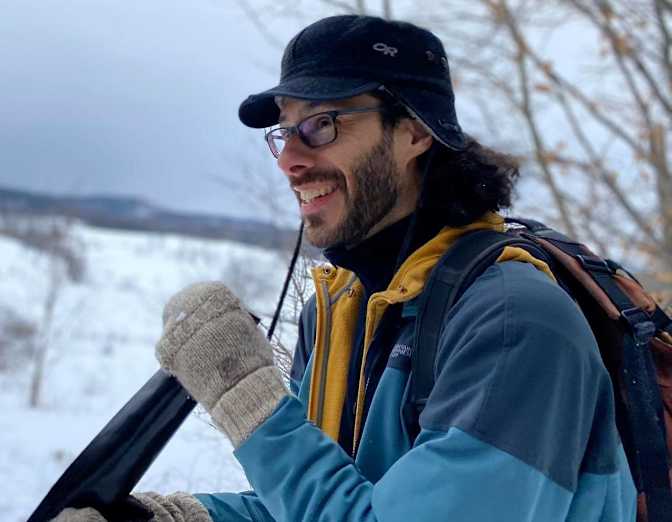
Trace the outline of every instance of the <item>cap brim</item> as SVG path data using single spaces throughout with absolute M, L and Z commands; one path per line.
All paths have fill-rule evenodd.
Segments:
M 386 89 L 402 102 L 413 116 L 423 123 L 431 133 L 433 137 L 447 147 L 454 150 L 463 150 L 466 146 L 465 137 L 457 121 L 454 105 L 454 100 L 444 92 L 440 93 L 427 88 L 405 85 L 385 85 Z
M 335 100 L 348 98 L 372 91 L 381 86 L 381 82 L 376 82 L 369 79 L 322 77 L 298 77 L 282 82 L 275 87 L 258 94 L 249 96 L 239 107 L 239 117 L 242 123 L 253 128 L 261 128 L 270 127 L 278 123 L 280 111 L 275 102 L 275 96 L 283 96 L 300 99 L 319 101 Z

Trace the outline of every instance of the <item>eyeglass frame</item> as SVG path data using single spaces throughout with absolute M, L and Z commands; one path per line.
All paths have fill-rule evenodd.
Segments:
M 392 109 L 384 104 L 374 107 L 369 107 L 339 110 L 322 111 L 305 117 L 293 126 L 284 126 L 272 128 L 265 133 L 264 137 L 271 152 L 276 159 L 279 158 L 281 152 L 276 153 L 277 149 L 271 142 L 271 138 L 274 132 L 281 130 L 285 130 L 288 134 L 284 141 L 287 142 L 292 136 L 297 135 L 303 144 L 310 148 L 318 148 L 334 142 L 338 136 L 338 128 L 336 124 L 337 118 L 342 115 L 363 113 L 370 112 L 382 112 Z M 300 128 L 305 121 L 320 115 L 327 115 L 331 118 L 334 131 L 334 137 L 329 141 L 316 145 L 311 145 L 307 140 Z

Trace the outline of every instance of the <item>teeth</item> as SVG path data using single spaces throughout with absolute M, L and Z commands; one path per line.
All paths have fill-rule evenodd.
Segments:
M 303 203 L 308 203 L 318 197 L 327 195 L 334 191 L 334 187 L 323 187 L 323 188 L 308 190 L 298 190 L 300 198 Z

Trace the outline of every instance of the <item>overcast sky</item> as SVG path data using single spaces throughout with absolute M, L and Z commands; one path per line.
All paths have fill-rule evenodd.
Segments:
M 138 195 L 159 204 L 179 209 L 255 217 L 268 211 L 253 204 L 260 185 L 247 188 L 250 174 L 272 176 L 275 168 L 260 131 L 247 129 L 237 120 L 237 106 L 249 94 L 274 85 L 282 49 L 266 42 L 235 1 L 219 0 L 186 2 L 149 0 L 137 2 L 74 0 L 0 0 L 0 186 L 73 194 L 108 193 Z M 287 41 L 297 29 L 285 26 L 277 33 L 280 40 Z M 276 185 L 283 194 L 284 182 Z
M 285 221 L 297 222 L 296 204 L 263 140 L 263 131 L 244 128 L 237 118 L 238 105 L 248 95 L 276 85 L 283 46 L 302 26 L 329 13 L 321 2 L 296 0 L 290 4 L 277 4 L 276 10 L 293 8 L 303 16 L 277 16 L 265 10 L 260 17 L 266 33 L 277 42 L 271 45 L 235 0 L 143 0 L 136 2 L 113 0 L 0 0 L 0 186 L 67 194 L 114 194 L 138 196 L 168 208 L 269 220 L 283 211 Z M 564 30 L 564 36 L 544 40 L 546 49 L 556 65 L 572 72 L 589 42 L 584 34 Z M 498 113 L 495 127 L 505 136 L 505 145 L 523 146 L 527 137 L 520 127 L 508 132 L 505 116 Z M 487 130 L 472 119 L 464 94 L 458 90 L 458 113 L 464 128 L 479 135 Z M 265 0 L 247 0 L 254 5 L 274 6 Z M 396 15 L 415 13 L 410 3 Z M 545 126 L 553 126 L 552 114 L 545 114 Z

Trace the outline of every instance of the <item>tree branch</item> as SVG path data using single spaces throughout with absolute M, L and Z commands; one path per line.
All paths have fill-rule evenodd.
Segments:
M 600 111 L 595 103 L 591 100 L 573 84 L 559 75 L 536 53 L 531 48 L 515 23 L 509 25 L 510 32 L 513 39 L 517 44 L 552 84 L 566 91 L 575 99 L 600 123 L 623 141 L 628 144 L 633 151 L 643 157 L 648 157 L 648 153 L 638 142 L 636 138 L 626 133 L 617 122 L 608 117 Z M 505 13 L 504 20 L 513 21 L 512 16 L 505 2 L 499 4 Z
M 383 13 L 383 17 L 387 20 L 391 20 L 392 18 L 392 9 L 390 0 L 382 0 Z
M 285 43 L 276 38 L 261 21 L 258 14 L 254 8 L 249 4 L 248 0 L 238 0 L 238 4 L 245 14 L 262 36 L 271 46 L 281 48 L 281 49 L 285 47 Z
M 631 76 L 624 63 L 625 58 L 632 62 L 641 75 L 653 94 L 667 112 L 672 115 L 672 105 L 668 99 L 663 95 L 658 86 L 658 82 L 653 77 L 651 73 L 635 52 L 623 48 L 623 43 L 619 38 L 610 22 L 610 18 L 606 13 L 604 8 L 598 9 L 602 15 L 603 21 L 599 20 L 594 12 L 576 0 L 568 0 L 576 9 L 587 17 L 600 33 L 605 35 L 609 41 L 614 55 L 629 86 L 635 98 L 647 120 L 650 129 L 651 125 L 648 109 Z
M 590 160 L 588 172 L 592 171 L 598 175 L 604 184 L 615 197 L 618 202 L 652 243 L 662 246 L 654 231 L 647 220 L 635 209 L 619 186 L 613 175 L 608 172 L 584 131 L 565 96 L 562 92 L 556 92 L 556 96 L 560 103 L 564 113 L 576 138 Z
M 563 225 L 568 234 L 575 237 L 577 236 L 568 208 L 551 172 L 547 157 L 545 153 L 546 149 L 531 106 L 531 99 L 527 69 L 525 49 L 521 46 L 521 41 L 515 38 L 517 30 L 516 22 L 511 15 L 504 0 L 501 4 L 504 14 L 504 22 L 509 29 L 519 47 L 519 52 L 516 62 L 522 97 L 521 107 L 524 118 L 533 141 L 535 158 L 541 169 L 546 184 L 549 188 L 551 195 L 560 214 Z
M 348 14 L 366 14 L 365 4 L 364 0 L 357 0 L 354 6 L 345 1 L 341 0 L 322 0 L 324 4 L 342 10 Z
M 569 0 L 573 5 L 587 16 L 596 27 L 598 31 L 606 36 L 620 71 L 629 88 L 632 95 L 635 100 L 646 123 L 647 129 L 651 131 L 652 125 L 649 108 L 642 95 L 625 63 L 624 56 L 632 54 L 623 49 L 623 42 L 619 40 L 607 17 L 602 23 L 597 18 L 593 12 L 581 5 L 575 0 Z
M 665 19 L 665 12 L 666 7 L 662 0 L 654 0 L 654 6 L 658 27 L 662 36 L 661 49 L 661 53 L 668 82 L 668 88 L 672 89 L 672 37 L 671 35 Z M 668 4 L 667 9 L 672 11 L 672 9 Z
M 652 154 L 656 163 L 658 204 L 660 212 L 661 225 L 663 232 L 663 249 L 672 261 L 672 178 L 668 166 L 667 152 L 665 140 L 666 136 L 664 128 L 659 124 L 654 130 L 651 140 Z

